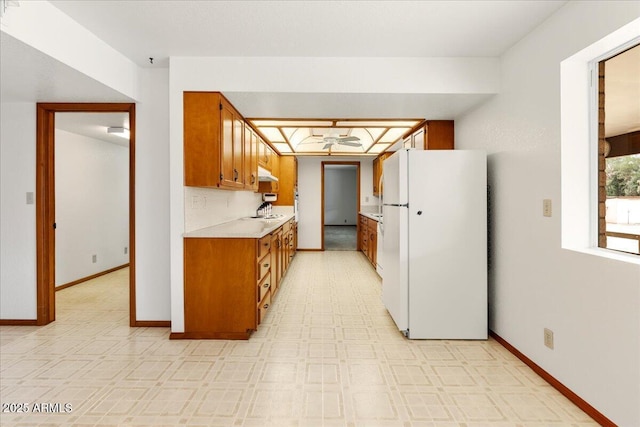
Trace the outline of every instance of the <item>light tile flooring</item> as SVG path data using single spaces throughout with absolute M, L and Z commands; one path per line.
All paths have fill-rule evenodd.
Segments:
M 297 254 L 265 321 L 249 341 L 169 340 L 167 328 L 128 328 L 128 273 L 126 269 L 57 293 L 57 321 L 44 327 L 1 327 L 1 403 L 26 403 L 33 412 L 34 404 L 71 403 L 71 413 L 0 414 L 2 426 L 281 426 L 399 426 L 468 427 L 491 426 L 579 426 L 596 425 L 592 420 L 495 341 L 409 341 L 400 334 L 380 302 L 380 280 L 363 255 L 357 252 L 305 252 Z

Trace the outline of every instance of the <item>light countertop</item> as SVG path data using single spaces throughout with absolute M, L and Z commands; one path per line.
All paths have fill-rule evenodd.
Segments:
M 243 218 L 217 225 L 196 230 L 183 234 L 183 238 L 261 238 L 276 230 L 295 216 L 292 214 L 284 214 L 282 217 L 274 219 L 265 219 Z
M 377 213 L 361 212 L 360 213 L 360 214 L 366 217 L 374 220 L 378 222 L 380 222 L 380 218 Z

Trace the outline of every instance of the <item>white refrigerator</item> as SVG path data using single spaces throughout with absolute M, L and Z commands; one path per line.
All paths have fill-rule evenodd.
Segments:
M 384 304 L 400 331 L 411 339 L 488 339 L 487 279 L 487 195 L 486 152 L 471 150 L 423 150 L 401 149 L 384 161 L 383 240 L 382 298 Z

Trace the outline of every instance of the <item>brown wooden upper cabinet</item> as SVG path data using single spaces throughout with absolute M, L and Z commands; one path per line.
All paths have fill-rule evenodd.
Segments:
M 258 165 L 268 170 L 273 173 L 272 168 L 273 170 L 273 159 L 278 156 L 271 148 L 267 143 L 261 139 L 259 140 L 258 157 Z
M 405 135 L 405 148 L 410 148 L 406 146 L 408 142 L 411 148 L 430 150 L 454 149 L 454 121 L 450 120 L 427 120 L 416 129 L 409 135 Z
M 244 137 L 244 177 L 245 189 L 257 191 L 259 185 L 257 172 L 258 164 L 258 136 L 254 130 L 249 125 L 245 124 Z
M 184 92 L 183 98 L 184 106 L 184 141 L 185 185 L 189 186 L 257 190 L 257 161 L 253 160 L 254 146 L 257 153 L 257 135 L 246 123 L 241 115 L 220 92 Z
M 279 180 L 278 185 L 278 197 L 277 201 L 273 202 L 273 205 L 279 205 L 294 206 L 295 194 L 297 190 L 297 158 L 294 156 L 281 156 L 277 158 L 279 163 L 278 170 L 278 175 Z
M 417 127 L 413 129 L 402 138 L 404 148 L 412 148 L 424 150 L 437 150 L 454 149 L 454 121 L 450 120 L 428 120 L 423 122 Z M 380 196 L 383 192 L 380 181 L 383 171 L 383 161 L 393 153 L 384 152 L 380 154 L 373 162 L 373 195 Z
M 378 196 L 382 193 L 382 184 L 380 180 L 383 170 L 383 161 L 393 153 L 388 152 L 384 152 L 374 159 L 373 164 L 373 195 Z

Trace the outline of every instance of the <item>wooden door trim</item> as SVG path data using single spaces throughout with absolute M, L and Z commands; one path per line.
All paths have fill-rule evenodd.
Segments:
M 324 217 L 325 195 L 324 177 L 325 171 L 325 165 L 352 165 L 356 166 L 357 201 L 356 224 L 356 240 L 359 233 L 359 224 L 358 215 L 360 211 L 360 161 L 323 161 L 321 164 L 321 222 L 320 226 L 321 232 L 321 251 L 325 251 L 324 238 Z M 357 239 L 356 241 L 356 247 L 357 245 Z
M 135 155 L 135 104 L 131 103 L 37 103 L 36 164 L 36 261 L 37 314 L 36 325 L 45 325 L 55 320 L 55 234 L 53 226 L 55 222 L 55 172 L 54 167 L 55 135 L 55 112 L 84 112 L 88 113 L 115 112 L 129 113 L 130 140 L 129 146 L 129 298 L 130 326 L 137 326 L 135 299 Z

